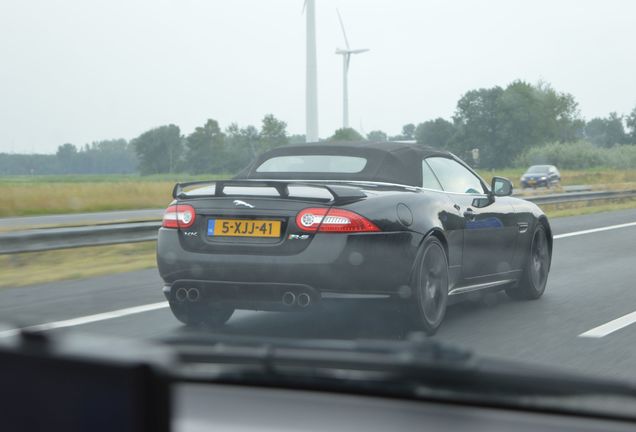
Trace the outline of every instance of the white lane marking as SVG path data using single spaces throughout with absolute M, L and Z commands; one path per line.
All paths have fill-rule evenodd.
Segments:
M 80 317 L 25 327 L 22 329 L 32 331 L 44 331 L 67 327 L 75 326 L 102 321 L 150 311 L 161 309 L 168 307 L 168 301 L 160 302 L 132 307 Z M 19 333 L 21 329 L 16 328 L 2 331 L 0 331 L 0 338 L 13 336 Z
M 635 311 L 596 327 L 578 335 L 579 337 L 590 338 L 601 338 L 632 324 L 636 322 L 636 311 Z M 553 236 L 554 239 L 562 238 L 599 232 L 627 227 L 636 226 L 636 222 L 621 224 L 569 233 Z
M 608 335 L 623 328 L 636 322 L 636 311 L 628 314 L 602 325 L 594 328 L 583 333 L 579 335 L 579 337 L 594 338 L 600 338 Z
M 586 230 L 567 233 L 563 234 L 555 235 L 554 234 L 553 239 L 567 238 L 568 237 L 581 235 L 588 234 L 605 231 L 634 226 L 636 226 L 636 222 L 629 223 L 622 224 L 614 225 L 598 228 Z

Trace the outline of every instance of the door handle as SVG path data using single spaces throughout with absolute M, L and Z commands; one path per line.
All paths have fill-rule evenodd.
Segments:
M 468 221 L 472 221 L 474 220 L 476 215 L 472 209 L 468 208 L 468 209 L 464 211 L 463 215 Z

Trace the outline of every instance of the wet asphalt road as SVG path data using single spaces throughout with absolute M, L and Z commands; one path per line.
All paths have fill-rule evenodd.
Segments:
M 450 308 L 436 339 L 474 349 L 479 354 L 546 364 L 606 376 L 627 377 L 636 380 L 636 324 L 632 324 L 601 338 L 582 338 L 579 334 L 636 311 L 636 225 L 623 228 L 555 239 L 552 268 L 545 295 L 539 301 L 521 302 L 509 300 L 504 294 L 490 295 L 477 301 L 460 303 Z M 0 319 L 14 327 L 54 322 L 164 301 L 161 291 L 161 281 L 154 269 L 76 281 L 60 282 L 0 291 Z M 409 328 L 403 316 L 395 306 L 376 300 L 329 303 L 321 312 L 303 313 L 284 313 L 237 311 L 222 332 L 233 334 L 312 338 L 343 338 L 402 339 L 408 334 Z M 53 332 L 72 331 L 137 338 L 153 339 L 193 332 L 180 324 L 164 306 L 154 310 L 87 323 L 79 323 Z M 554 235 L 632 222 L 636 222 L 636 209 L 552 220 Z

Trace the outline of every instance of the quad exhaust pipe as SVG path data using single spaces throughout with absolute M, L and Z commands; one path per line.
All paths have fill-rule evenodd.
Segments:
M 187 300 L 191 302 L 195 302 L 199 301 L 200 297 L 200 292 L 198 288 L 187 288 L 181 287 L 176 290 L 175 296 L 176 300 L 180 302 L 184 302 Z

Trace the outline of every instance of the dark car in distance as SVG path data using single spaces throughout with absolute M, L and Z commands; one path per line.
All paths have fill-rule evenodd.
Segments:
M 514 299 L 538 299 L 544 292 L 551 262 L 552 236 L 547 216 L 534 204 L 512 196 L 512 183 L 496 176 L 488 186 L 469 166 L 450 153 L 410 144 L 385 142 L 373 143 L 348 143 L 310 144 L 279 147 L 263 154 L 235 179 L 177 184 L 173 191 L 174 200 L 166 211 L 159 232 L 157 250 L 158 269 L 164 281 L 164 293 L 176 318 L 188 325 L 218 326 L 224 324 L 236 309 L 299 311 L 319 306 L 324 299 L 379 297 L 400 302 L 417 327 L 432 335 L 442 321 L 450 297 L 461 298 L 464 294 L 504 289 Z
M 533 165 L 527 169 L 520 179 L 521 188 L 529 188 L 544 187 L 548 188 L 554 185 L 558 185 L 561 179 L 558 169 L 553 165 Z

